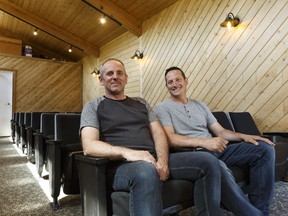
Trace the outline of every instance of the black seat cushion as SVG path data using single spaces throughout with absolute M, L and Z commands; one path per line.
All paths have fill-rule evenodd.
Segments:
M 164 215 L 172 214 L 188 207 L 193 206 L 194 183 L 188 181 L 182 180 L 169 180 L 163 184 L 163 201 Z M 122 191 L 112 192 L 111 197 L 113 205 L 113 215 L 118 215 L 120 216 L 125 215 L 129 215 L 129 205 L 128 207 L 129 199 L 129 193 Z

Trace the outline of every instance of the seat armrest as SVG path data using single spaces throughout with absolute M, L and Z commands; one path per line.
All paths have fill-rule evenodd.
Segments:
M 49 147 L 48 148 L 47 160 L 48 160 L 49 180 L 49 184 L 51 195 L 52 199 L 53 197 L 53 203 L 52 201 L 51 206 L 53 210 L 57 210 L 60 206 L 57 199 L 60 193 L 61 181 L 61 166 L 62 168 L 61 159 L 61 147 L 62 141 L 60 140 L 48 140 L 47 143 Z
M 62 141 L 63 140 L 46 140 L 46 143 L 52 145 L 50 144 L 55 145 L 61 145 Z
M 83 154 L 77 154 L 75 157 L 78 163 L 78 171 L 79 177 L 82 206 L 83 215 L 96 215 L 107 216 L 107 208 L 106 185 L 106 165 L 109 160 L 105 158 L 100 158 L 84 156 Z
M 270 135 L 263 135 L 265 134 L 261 135 L 261 137 L 266 138 L 272 141 L 273 142 L 274 142 L 273 139 L 274 137 Z
M 41 132 L 34 132 L 33 134 L 34 136 L 41 135 L 43 136 L 43 133 Z
M 263 135 L 279 136 L 286 138 L 288 138 L 288 132 L 264 132 Z
M 273 142 L 275 143 L 280 142 L 288 142 L 288 133 L 282 132 L 266 132 L 264 133 L 263 133 L 262 137 L 268 138 L 269 139 Z
M 34 142 L 35 158 L 35 162 L 37 171 L 40 177 L 42 176 L 42 174 L 44 163 L 44 150 L 46 153 L 46 147 L 42 146 L 44 145 L 43 133 L 39 132 L 41 133 L 33 133 L 34 137 Z
M 76 155 L 76 159 L 79 161 L 89 164 L 94 165 L 98 165 L 105 164 L 110 160 L 106 158 L 91 157 L 79 154 L 80 155 Z

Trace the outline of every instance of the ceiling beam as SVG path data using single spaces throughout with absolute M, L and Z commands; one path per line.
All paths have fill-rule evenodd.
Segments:
M 48 34 L 73 46 L 82 50 L 86 53 L 94 55 L 99 58 L 99 48 L 92 44 L 80 38 L 75 36 L 67 31 L 66 31 L 59 27 L 47 21 L 36 15 L 32 15 L 21 8 L 14 4 L 9 2 L 10 1 L 2 1 L 4 0 L 0 1 L 0 9 L 14 17 L 15 17 L 35 27 Z
M 142 35 L 142 23 L 137 19 L 127 12 L 121 8 L 117 6 L 110 1 L 104 0 L 82 0 L 107 16 L 121 25 L 129 31 L 139 37 L 140 36 Z

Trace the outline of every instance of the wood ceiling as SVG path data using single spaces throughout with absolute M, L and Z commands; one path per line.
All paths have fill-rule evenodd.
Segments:
M 142 23 L 146 20 L 178 1 L 179 0 L 80 0 L 47 0 L 43 1 L 35 0 L 0 0 L 0 36 L 5 37 L 22 40 L 23 46 L 28 45 L 32 46 L 33 50 L 33 55 L 37 57 L 62 59 L 68 61 L 78 61 L 87 54 L 99 56 L 99 48 L 115 38 L 128 31 L 137 36 L 141 36 L 142 32 Z M 99 20 L 105 15 L 107 21 L 102 25 Z M 38 35 L 34 37 L 33 32 L 37 28 Z M 67 49 L 72 46 L 73 51 L 70 53 Z

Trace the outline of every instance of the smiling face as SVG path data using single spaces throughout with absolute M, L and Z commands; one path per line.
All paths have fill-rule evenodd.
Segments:
M 100 80 L 101 85 L 105 87 L 105 94 L 107 97 L 111 97 L 113 98 L 117 96 L 118 97 L 124 97 L 124 90 L 126 83 L 127 85 L 128 77 L 126 73 L 124 65 L 119 61 L 115 60 L 110 60 L 106 62 L 105 62 L 103 66 L 102 65 Z
M 186 89 L 188 84 L 188 80 L 182 74 L 180 70 L 176 69 L 175 69 L 168 72 L 165 77 L 166 82 L 166 86 L 172 98 L 181 98 L 185 97 L 186 99 Z

